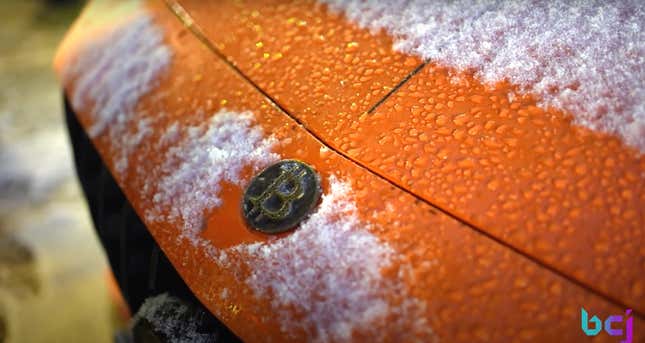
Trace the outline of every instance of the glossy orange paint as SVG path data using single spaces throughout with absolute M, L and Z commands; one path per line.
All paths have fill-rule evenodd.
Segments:
M 338 137 L 337 144 L 352 157 L 375 171 L 445 210 L 564 273 L 640 311 L 645 311 L 645 281 L 642 274 L 645 264 L 645 158 L 637 151 L 621 143 L 619 139 L 576 126 L 565 112 L 538 109 L 534 98 L 517 96 L 511 103 L 507 98 L 511 88 L 504 84 L 489 90 L 470 76 L 451 84 L 448 70 L 429 64 L 371 114 L 355 124 L 322 135 L 326 137 Z M 311 123 L 312 127 L 322 129 L 322 125 Z
M 384 32 L 374 34 L 349 24 L 341 15 L 329 12 L 326 7 L 311 1 L 216 1 L 182 0 L 167 2 L 179 4 L 192 18 L 195 24 L 223 56 L 240 70 L 280 105 L 286 108 L 298 119 L 306 122 L 318 121 L 327 131 L 343 124 L 370 109 L 422 63 L 421 59 L 395 52 L 391 49 L 392 41 Z
M 338 86 L 337 80 L 317 79 L 321 69 L 333 65 L 337 79 L 353 79 L 355 89 L 365 89 L 374 84 L 372 79 L 363 77 L 365 71 L 379 65 L 394 86 L 416 67 L 416 62 L 397 72 L 407 61 L 390 49 L 392 42 L 382 33 L 372 35 L 308 0 L 293 4 L 246 1 L 215 1 L 179 0 L 206 38 L 256 84 L 279 102 L 289 112 L 326 143 L 372 171 L 529 256 L 621 303 L 645 313 L 645 214 L 645 156 L 613 137 L 575 126 L 569 114 L 553 109 L 547 111 L 537 107 L 535 98 L 520 95 L 507 83 L 488 88 L 471 75 L 428 63 L 389 98 L 369 113 L 365 113 L 375 101 L 356 101 L 355 96 L 365 96 Z M 283 46 L 303 46 L 289 51 L 288 58 L 277 64 L 263 59 L 262 52 L 276 50 Z M 353 40 L 358 41 L 352 60 L 357 63 L 347 63 L 342 45 Z M 325 41 L 314 37 L 331 29 L 342 34 L 326 35 Z M 305 20 L 305 29 L 297 29 L 294 21 Z M 255 46 L 256 41 L 263 43 L 261 50 Z M 298 91 L 301 84 L 307 92 Z
M 391 246 L 398 258 L 383 274 L 384 278 L 401 284 L 413 299 L 426 304 L 421 315 L 427 319 L 434 335 L 414 337 L 413 318 L 400 318 L 394 313 L 389 315 L 388 320 L 357 328 L 353 336 L 355 341 L 377 340 L 390 341 L 438 338 L 451 341 L 587 341 L 580 330 L 579 313 L 581 306 L 602 317 L 623 312 L 621 307 L 585 287 L 548 269 L 496 240 L 477 231 L 407 191 L 418 192 L 403 182 L 403 189 L 331 149 L 310 133 L 308 129 L 337 144 L 346 153 L 379 172 L 396 161 L 377 164 L 343 145 L 345 138 L 329 136 L 330 132 L 350 134 L 350 128 L 366 136 L 350 136 L 377 151 L 383 146 L 370 140 L 387 128 L 372 128 L 384 115 L 379 107 L 373 117 L 348 118 L 353 124 L 340 124 L 332 129 L 314 120 L 316 116 L 303 116 L 304 126 L 285 113 L 190 33 L 161 2 L 150 0 L 146 9 L 165 33 L 165 42 L 174 53 L 171 66 L 152 91 L 140 100 L 136 110 L 152 118 L 153 132 L 130 154 L 131 165 L 137 165 L 122 176 L 115 172 L 115 144 L 105 133 L 94 139 L 94 143 L 135 209 L 180 274 L 201 301 L 243 339 L 249 341 L 302 341 L 307 338 L 305 330 L 282 331 L 269 298 L 256 296 L 243 280 L 250 267 L 250 259 L 243 254 L 230 253 L 242 266 L 237 271 L 215 262 L 203 246 L 195 246 L 184 240 L 178 240 L 180 229 L 169 222 L 152 222 L 144 216 L 153 203 L 146 187 L 156 187 L 161 176 L 157 169 L 168 152 L 168 146 L 157 144 L 163 131 L 174 121 L 184 127 L 204 122 L 221 108 L 240 111 L 253 110 L 260 127 L 276 136 L 280 143 L 275 149 L 282 157 L 300 159 L 314 166 L 322 176 L 324 192 L 329 192 L 328 178 L 331 174 L 351 182 L 360 219 L 371 224 L 367 230 L 381 241 Z M 273 238 L 246 228 L 238 212 L 243 188 L 227 183 L 220 194 L 224 205 L 205 214 L 206 226 L 200 237 L 217 249 L 229 251 L 232 246 L 254 242 L 268 242 Z M 70 33 L 55 64 L 59 73 L 82 51 L 85 44 L 105 32 L 112 22 L 89 29 L 80 22 Z M 80 120 L 86 128 L 93 123 L 88 108 L 76 108 Z M 326 104 L 329 118 L 335 105 L 340 112 L 348 103 L 339 99 Z M 295 308 L 287 308 L 296 323 L 308 315 Z M 401 304 L 400 294 L 388 294 L 387 301 L 391 304 Z M 63 85 L 68 94 L 74 94 L 76 85 L 72 79 Z M 327 84 L 348 98 L 357 97 L 353 90 L 339 89 Z M 293 77 L 307 79 L 310 70 L 296 71 Z M 337 19 L 336 25 L 344 25 L 349 32 L 363 32 Z M 643 327 L 644 320 L 637 316 L 634 327 Z M 219 296 L 222 289 L 229 289 L 229 295 L 224 299 Z M 395 184 L 402 181 L 396 175 L 387 175 Z M 397 154 L 411 154 L 401 145 Z M 248 169 L 242 177 L 248 180 L 253 174 Z M 290 112 L 289 101 L 279 100 Z M 280 68 L 272 69 L 274 77 L 280 73 Z M 391 98 L 382 108 L 397 107 L 390 104 Z M 317 99 L 311 104 L 323 104 L 325 100 Z M 636 339 L 642 339 L 642 332 L 635 332 Z M 401 133 L 392 128 L 391 137 Z M 441 174 L 451 183 L 450 174 Z M 609 341 L 609 335 L 597 338 Z M 380 48 L 389 51 L 389 44 Z M 359 36 L 368 39 L 367 32 Z

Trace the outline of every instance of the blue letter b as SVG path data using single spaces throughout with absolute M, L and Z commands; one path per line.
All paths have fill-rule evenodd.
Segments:
M 592 329 L 590 329 L 588 323 L 589 325 L 588 315 L 584 308 L 581 308 L 581 327 L 584 332 L 587 336 L 594 336 L 598 334 L 602 329 L 602 323 L 600 319 L 596 316 L 595 315 L 591 318 L 590 322 L 594 324 Z

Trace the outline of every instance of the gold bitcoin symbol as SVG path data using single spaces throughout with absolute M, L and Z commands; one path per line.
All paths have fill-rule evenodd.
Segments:
M 305 194 L 302 185 L 302 178 L 306 175 L 307 171 L 296 165 L 290 169 L 285 170 L 281 170 L 279 176 L 258 196 L 252 196 L 247 199 L 253 205 L 249 213 L 250 217 L 254 216 L 257 221 L 263 216 L 275 221 L 283 220 L 289 216 L 292 202 L 300 198 Z M 274 197 L 280 200 L 280 207 L 276 209 L 267 208 L 266 201 Z
M 266 234 L 276 234 L 295 228 L 312 210 L 316 205 L 321 195 L 320 177 L 312 167 L 301 161 L 295 160 L 283 160 L 268 167 L 254 177 L 246 188 L 241 206 L 243 216 L 249 226 L 254 229 Z

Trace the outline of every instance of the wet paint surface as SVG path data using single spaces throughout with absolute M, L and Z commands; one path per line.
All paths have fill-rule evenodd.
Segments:
M 473 71 L 476 79 L 490 87 L 505 80 L 514 85 L 516 92 L 535 96 L 537 106 L 544 109 L 557 108 L 572 115 L 575 124 L 597 131 L 618 136 L 628 145 L 645 153 L 645 70 L 642 66 L 645 50 L 645 13 L 640 0 L 606 1 L 581 1 L 539 2 L 523 0 L 497 2 L 468 0 L 455 1 L 397 0 L 383 2 L 355 0 L 319 0 L 344 14 L 349 21 L 373 31 L 384 30 L 394 38 L 393 49 L 460 71 Z
M 336 105 L 337 111 L 331 113 L 317 99 L 324 98 L 314 91 L 307 95 L 285 93 L 264 85 L 265 76 L 278 83 L 282 65 L 261 65 L 266 74 L 262 76 L 243 63 L 260 63 L 262 59 L 250 42 L 261 40 L 267 21 L 280 22 L 292 6 L 285 6 L 280 13 L 275 6 L 262 7 L 252 2 L 222 3 L 203 5 L 189 1 L 180 1 L 215 47 L 263 89 L 273 96 L 295 117 L 327 144 L 382 176 L 448 212 L 559 271 L 623 303 L 645 312 L 645 281 L 640 274 L 645 266 L 645 221 L 642 210 L 645 206 L 645 158 L 635 149 L 627 146 L 618 139 L 574 125 L 573 115 L 554 110 L 544 111 L 531 96 L 520 97 L 517 89 L 504 83 L 486 87 L 471 74 L 429 64 L 407 82 L 371 114 L 364 113 L 366 106 L 357 106 L 355 111 L 346 111 L 342 104 Z M 348 67 L 340 55 L 324 54 L 310 60 L 311 66 L 333 64 L 347 73 L 358 73 L 358 69 Z M 294 31 L 290 38 L 283 37 L 284 32 L 267 34 L 273 42 L 283 44 L 294 39 L 307 43 L 312 39 L 306 31 Z M 391 42 L 376 34 L 367 49 L 379 51 L 391 49 Z M 321 20 L 308 18 L 307 23 L 333 21 L 321 5 L 307 13 Z M 231 22 L 212 23 L 204 17 L 216 12 L 239 18 Z M 299 71 L 298 82 L 307 82 L 309 74 L 294 62 L 292 73 Z M 402 66 L 402 61 L 379 59 L 386 68 L 391 64 Z M 319 114 L 311 115 L 300 103 L 309 103 Z M 342 19 L 350 30 L 356 30 L 346 19 Z M 358 37 L 370 32 L 359 29 Z M 354 92 L 346 90 L 342 100 Z M 303 2 L 293 8 L 306 7 Z M 324 84 L 335 83 L 326 78 Z M 325 43 L 331 50 L 334 43 Z M 292 83 L 291 90 L 299 88 Z
M 351 183 L 351 201 L 355 206 L 353 230 L 369 236 L 374 257 L 383 256 L 377 251 L 391 251 L 388 266 L 369 259 L 367 264 L 379 267 L 369 278 L 358 257 L 348 258 L 348 266 L 339 267 L 343 254 L 334 260 L 333 248 L 346 246 L 350 257 L 360 252 L 357 246 L 342 244 L 336 240 L 345 236 L 311 236 L 290 240 L 295 234 L 271 238 L 248 229 L 238 211 L 245 184 L 255 173 L 252 167 L 239 172 L 240 184 L 223 182 L 217 192 L 222 204 L 204 210 L 204 225 L 197 234 L 200 245 L 181 238 L 181 226 L 165 220 L 145 220 L 148 227 L 185 280 L 206 306 L 245 340 L 302 340 L 305 336 L 330 334 L 327 339 L 341 338 L 349 332 L 353 340 L 418 338 L 428 340 L 437 337 L 453 341 L 494 340 L 586 340 L 579 328 L 579 305 L 605 316 L 624 310 L 595 294 L 559 276 L 502 245 L 476 232 L 329 149 L 271 103 L 189 33 L 163 5 L 156 3 L 150 7 L 154 22 L 165 31 L 165 40 L 175 56 L 167 73 L 159 78 L 157 88 L 138 102 L 137 111 L 144 112 L 154 129 L 129 156 L 132 166 L 125 176 L 116 178 L 141 217 L 154 206 L 152 198 L 163 176 L 173 168 L 161 169 L 174 140 L 164 135 L 177 125 L 176 140 L 191 136 L 182 129 L 203 125 L 224 107 L 231 113 L 253 112 L 256 125 L 279 142 L 272 151 L 282 157 L 302 160 L 314 166 L 323 179 L 323 194 L 330 194 L 330 176 Z M 341 313 L 335 318 L 350 319 L 366 313 L 341 312 L 358 304 L 329 288 L 322 288 L 326 297 L 294 299 L 265 296 L 289 285 L 288 279 L 306 271 L 308 266 L 316 281 L 328 274 L 337 275 L 338 270 L 360 271 L 347 277 L 360 281 L 368 280 L 377 293 L 361 293 L 367 303 L 382 302 L 377 318 L 386 318 L 366 324 L 358 319 L 348 321 L 350 327 L 316 326 L 314 310 L 327 303 L 336 305 Z M 274 268 L 265 260 L 261 264 L 250 248 L 259 244 L 271 252 L 270 256 L 306 257 L 304 265 L 291 265 L 292 269 Z M 110 167 L 116 168 L 111 153 L 115 142 L 101 134 L 94 141 Z M 252 278 L 258 266 L 267 266 L 273 284 L 259 293 Z M 89 110 L 77 109 L 85 126 L 93 124 Z M 293 282 L 296 291 L 311 295 L 311 287 Z M 353 130 L 379 118 L 377 112 L 371 117 L 364 117 Z M 320 241 L 314 237 L 329 239 L 329 246 L 311 245 Z M 306 256 L 309 246 L 325 253 Z M 337 219 L 325 219 L 330 228 L 336 227 Z M 75 84 L 68 83 L 65 90 L 73 92 Z M 342 146 L 344 138 L 335 138 L 335 143 Z M 71 44 L 69 55 L 75 51 Z
M 536 107 L 534 99 L 517 98 L 511 103 L 507 97 L 508 88 L 501 86 L 490 91 L 470 77 L 459 83 L 451 83 L 446 69 L 428 65 L 375 111 L 358 124 L 336 131 L 341 149 L 382 175 L 456 216 L 569 275 L 642 311 L 645 303 L 644 281 L 641 272 L 645 266 L 645 221 L 642 210 L 645 206 L 645 159 L 635 150 L 624 145 L 616 138 L 596 133 L 572 125 L 570 117 L 558 111 L 546 112 Z
M 312 1 L 299 1 L 288 3 L 281 1 L 199 1 L 183 0 L 178 2 L 193 19 L 205 36 L 224 57 L 233 64 L 255 84 L 302 122 L 318 121 L 324 124 L 323 129 L 333 129 L 337 124 L 344 123 L 367 111 L 386 95 L 403 79 L 421 64 L 421 59 L 391 51 L 392 40 L 383 33 L 375 35 L 347 23 L 345 18 Z

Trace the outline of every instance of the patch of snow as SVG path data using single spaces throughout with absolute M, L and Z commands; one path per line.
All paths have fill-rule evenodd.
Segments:
M 120 26 L 104 37 L 92 41 L 84 47 L 73 63 L 69 63 L 64 76 L 66 80 L 74 80 L 74 92 L 71 96 L 73 107 L 83 109 L 91 105 L 91 112 L 94 122 L 89 130 L 90 136 L 94 137 L 102 133 L 109 125 L 116 121 L 123 121 L 132 115 L 140 98 L 151 90 L 159 76 L 167 69 L 171 60 L 171 50 L 163 43 L 163 31 L 155 25 L 150 15 L 143 13 Z
M 180 133 L 178 123 L 174 122 L 168 127 L 161 137 L 160 142 L 161 145 L 171 144 L 175 142 L 179 139 L 179 135 Z
M 271 299 L 274 315 L 280 319 L 283 332 L 303 329 L 314 341 L 349 341 L 355 330 L 366 331 L 385 321 L 393 314 L 406 320 L 417 320 L 414 332 L 405 333 L 413 336 L 423 333 L 432 338 L 432 332 L 425 318 L 425 303 L 411 298 L 401 283 L 382 277 L 383 269 L 389 267 L 396 258 L 394 250 L 368 231 L 368 225 L 358 218 L 356 205 L 351 197 L 351 186 L 333 176 L 329 178 L 330 189 L 315 212 L 299 225 L 298 229 L 288 236 L 265 243 L 238 245 L 232 249 L 241 255 L 250 257 L 251 274 L 246 281 L 258 297 Z M 394 294 L 400 295 L 403 300 L 401 304 L 391 304 L 387 299 Z M 293 307 L 304 316 L 301 320 L 294 320 L 292 312 Z
M 67 65 L 64 75 L 65 81 L 73 83 L 73 92 L 70 96 L 73 107 L 78 111 L 89 110 L 93 121 L 87 132 L 92 138 L 108 131 L 114 153 L 114 166 L 118 174 L 123 174 L 127 169 L 129 155 L 151 131 L 144 113 L 137 113 L 136 107 L 141 97 L 149 93 L 154 87 L 159 78 L 169 67 L 172 56 L 170 49 L 165 45 L 163 31 L 155 25 L 151 16 L 144 12 L 120 25 L 111 32 L 86 44 L 75 59 Z
M 146 299 L 131 322 L 135 323 L 142 318 L 146 320 L 170 342 L 198 342 L 202 343 L 211 342 L 216 342 L 217 338 L 205 333 L 200 333 L 199 329 L 202 324 L 201 320 L 204 316 L 200 311 L 189 307 L 179 299 L 165 293 L 151 298 Z
M 134 119 L 130 122 L 136 124 L 134 131 L 130 131 L 127 127 L 115 127 L 114 133 L 121 132 L 120 139 L 113 140 L 112 149 L 118 149 L 115 159 L 114 166 L 117 173 L 121 175 L 127 171 L 129 164 L 129 156 L 132 151 L 142 143 L 144 138 L 152 133 L 152 129 L 150 123 L 152 119 L 143 117 L 139 119 L 134 123 Z
M 229 292 L 227 288 L 223 288 L 220 294 L 220 299 L 224 300 L 228 299 L 229 294 L 227 293 Z
M 505 79 L 518 86 L 522 92 L 538 95 L 541 106 L 563 109 L 573 115 L 577 124 L 599 131 L 617 135 L 629 144 L 645 152 L 645 19 L 645 8 L 640 0 L 588 0 L 542 1 L 533 0 L 497 1 L 460 0 L 456 1 L 401 0 L 383 1 L 356 0 L 319 0 L 338 10 L 361 26 L 376 30 L 385 29 L 395 38 L 394 48 L 461 71 L 472 69 L 483 82 L 492 84 Z
M 154 186 L 157 190 L 152 199 L 154 206 L 147 216 L 150 221 L 166 221 L 176 224 L 182 228 L 182 235 L 196 242 L 197 235 L 201 230 L 205 212 L 222 204 L 219 195 L 222 181 L 241 185 L 240 174 L 245 167 L 251 167 L 256 171 L 277 160 L 280 156 L 270 151 L 277 141 L 271 136 L 265 137 L 261 128 L 254 124 L 253 114 L 249 112 L 232 112 L 222 109 L 202 125 L 185 128 L 179 143 L 168 150 L 166 160 L 161 166 L 162 179 Z M 162 137 L 177 136 L 177 127 L 172 125 Z
M 242 282 L 246 282 L 258 298 L 269 299 L 284 332 L 303 330 L 317 341 L 342 341 L 350 339 L 356 331 L 365 332 L 386 320 L 392 320 L 390 328 L 411 320 L 414 324 L 412 330 L 400 333 L 402 337 L 420 335 L 434 337 L 425 314 L 425 303 L 409 295 L 406 287 L 401 281 L 383 277 L 382 272 L 397 260 L 397 254 L 392 248 L 369 232 L 369 225 L 359 220 L 350 184 L 331 176 L 329 180 L 330 189 L 314 212 L 290 235 L 262 243 L 242 244 L 225 249 L 218 249 L 200 235 L 206 213 L 221 205 L 220 191 L 222 181 L 242 186 L 246 183 L 240 176 L 242 170 L 249 167 L 257 171 L 281 158 L 271 150 L 278 143 L 274 137 L 265 135 L 260 127 L 254 123 L 252 112 L 233 112 L 222 109 L 203 124 L 191 127 L 180 128 L 171 124 L 160 139 L 159 144 L 170 144 L 164 161 L 156 173 L 161 173 L 160 183 L 145 188 L 152 190 L 153 208 L 145 215 L 148 222 L 168 222 L 177 225 L 181 238 L 188 240 L 194 246 L 205 250 L 215 263 L 230 270 Z M 229 299 L 229 291 L 222 288 L 217 295 L 222 299 Z M 402 275 L 411 268 L 404 263 L 399 271 Z M 294 321 L 293 308 L 304 317 Z M 398 300 L 392 303 L 393 293 Z M 250 274 L 241 273 L 248 268 Z

